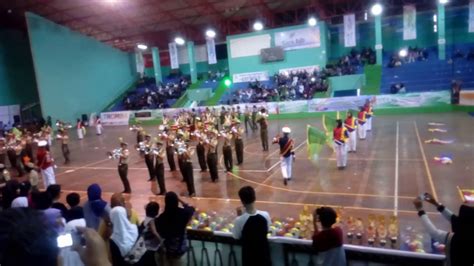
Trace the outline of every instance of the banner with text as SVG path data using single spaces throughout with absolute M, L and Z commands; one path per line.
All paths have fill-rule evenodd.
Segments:
M 257 80 L 260 81 L 265 81 L 269 80 L 269 76 L 268 71 L 263 71 L 259 72 L 252 72 L 236 74 L 233 74 L 233 81 L 234 83 L 247 82 L 253 82 Z
M 412 40 L 417 38 L 416 23 L 416 6 L 414 5 L 407 5 L 403 6 L 403 40 Z
M 171 68 L 174 69 L 179 69 L 178 52 L 177 46 L 176 43 L 172 42 L 173 43 L 169 43 L 169 52 Z
M 474 0 L 471 0 L 469 4 L 469 32 L 474 32 Z
M 321 44 L 320 39 L 320 28 L 317 26 L 311 27 L 300 29 L 278 32 L 275 33 L 275 46 L 279 46 L 284 48 L 284 50 L 292 50 L 299 49 L 316 47 L 320 47 Z
M 211 39 L 207 39 L 206 42 L 207 49 L 208 61 L 209 64 L 216 64 L 217 62 L 216 55 L 215 42 L 213 38 L 209 38 Z
M 135 55 L 136 61 L 136 67 L 137 73 L 139 73 L 142 78 L 144 74 L 144 67 L 145 69 L 143 56 L 141 51 L 136 51 Z
M 293 72 L 300 72 L 304 71 L 308 73 L 312 73 L 316 70 L 319 71 L 319 69 L 320 69 L 318 65 L 312 65 L 314 66 L 310 66 L 298 67 L 281 69 L 279 70 L 279 74 L 283 74 L 287 75 Z
M 346 14 L 348 15 L 344 15 L 344 41 L 345 47 L 352 47 L 356 46 L 356 27 L 355 14 Z
M 101 121 L 103 125 L 109 126 L 122 125 L 128 125 L 129 123 L 130 115 L 131 111 L 120 111 L 118 112 L 105 112 L 100 114 Z

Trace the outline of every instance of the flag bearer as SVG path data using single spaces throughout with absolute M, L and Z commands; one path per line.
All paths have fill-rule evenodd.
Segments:
M 349 136 L 348 144 L 347 149 L 349 153 L 352 152 L 356 153 L 356 143 L 357 139 L 356 130 L 357 126 L 356 124 L 356 120 L 353 116 L 352 112 L 348 112 L 345 120 L 344 125 L 348 132 Z
M 334 147 L 336 152 L 337 166 L 339 170 L 341 170 L 345 168 L 347 164 L 347 154 L 346 143 L 349 136 L 347 129 L 342 125 L 342 120 L 338 119 L 336 123 L 337 123 L 337 126 L 333 131 Z

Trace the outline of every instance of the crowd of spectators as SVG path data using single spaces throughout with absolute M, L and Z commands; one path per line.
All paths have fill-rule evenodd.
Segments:
M 411 47 L 410 45 L 406 51 L 406 55 L 400 52 L 392 54 L 388 63 L 387 67 L 392 68 L 399 67 L 405 64 L 413 63 L 419 61 L 424 61 L 428 59 L 429 55 L 429 51 L 425 48 Z
M 170 107 L 167 102 L 167 100 L 174 99 L 178 99 L 189 86 L 190 84 L 189 80 L 183 77 L 178 80 L 179 81 L 173 82 L 162 83 L 158 86 L 156 86 L 153 79 L 142 80 L 139 86 L 145 88 L 144 92 L 140 92 L 136 90 L 130 92 L 124 97 L 123 102 L 124 110 L 160 109 Z

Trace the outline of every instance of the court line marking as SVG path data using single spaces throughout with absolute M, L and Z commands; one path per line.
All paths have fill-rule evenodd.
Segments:
M 84 168 L 90 167 L 94 165 L 99 164 L 106 161 L 107 161 L 111 160 L 107 158 L 108 159 L 105 159 L 91 163 L 85 165 L 80 167 L 72 168 L 71 170 L 73 171 L 68 172 L 64 171 L 66 172 L 59 173 L 55 175 L 57 177 L 62 175 L 71 173 L 81 169 L 86 169 Z M 60 168 L 62 167 L 57 167 Z
M 90 166 L 92 167 L 81 167 L 81 169 L 94 170 L 117 170 L 117 167 L 94 167 Z M 241 170 L 236 170 L 239 172 L 250 172 L 261 173 L 265 173 L 268 171 L 264 170 L 247 170 L 243 169 Z M 145 167 L 130 167 L 129 170 L 149 170 Z M 57 167 L 59 168 L 66 169 L 70 169 L 72 170 L 68 170 L 65 172 L 72 173 L 68 171 L 75 171 L 76 168 L 72 167 Z M 201 171 L 201 169 L 199 168 L 194 168 L 193 171 Z M 169 171 L 170 170 L 169 168 L 165 168 L 165 171 Z
M 337 195 L 342 196 L 353 196 L 362 197 L 383 198 L 392 198 L 395 196 L 389 195 L 385 195 L 367 194 L 351 193 L 337 192 L 309 191 L 305 191 L 283 188 L 265 184 L 244 178 L 241 177 L 233 173 L 228 173 L 228 175 L 230 175 L 236 178 L 253 184 L 258 185 L 277 190 L 294 193 L 312 194 L 316 195 L 333 196 Z M 406 199 L 412 199 L 415 197 L 413 196 L 399 196 L 399 198 Z
M 438 195 L 437 195 L 433 180 L 431 172 L 428 164 L 423 146 L 421 140 L 419 133 L 419 132 L 416 120 L 415 122 L 414 120 L 414 125 L 416 134 L 421 152 L 425 168 L 428 178 L 429 182 L 433 195 L 436 199 L 438 199 Z
M 399 181 L 399 121 L 397 121 L 396 126 L 396 142 L 395 161 L 395 175 L 394 198 L 394 216 L 398 216 L 398 203 Z
M 392 209 L 376 208 L 353 206 L 335 205 L 323 204 L 303 203 L 293 202 L 271 201 L 267 201 L 257 200 L 256 203 L 261 204 L 275 204 L 279 205 L 302 206 L 318 207 L 323 206 L 337 208 L 349 209 L 370 211 L 379 212 L 392 212 Z M 189 200 L 196 202 L 201 200 L 214 201 L 236 202 L 238 203 L 242 202 L 238 199 L 228 198 L 201 197 L 192 197 L 194 198 L 185 197 Z M 155 195 L 133 194 L 126 194 L 125 198 L 129 201 L 134 198 L 146 198 L 149 200 L 159 198 L 164 198 L 164 196 Z M 74 190 L 61 190 L 66 193 L 74 192 L 82 194 L 86 194 L 86 191 Z M 417 211 L 403 210 L 399 210 L 400 213 L 414 214 L 418 213 Z M 427 212 L 427 214 L 435 215 L 440 213 L 436 212 Z M 109 192 L 103 191 L 103 194 L 109 194 L 111 195 L 115 192 Z

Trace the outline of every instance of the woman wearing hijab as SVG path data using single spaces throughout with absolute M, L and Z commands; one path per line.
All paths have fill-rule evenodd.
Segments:
M 423 199 L 417 197 L 414 201 L 415 208 L 418 210 L 418 214 L 421 219 L 423 225 L 433 239 L 440 243 L 445 244 L 446 248 L 446 265 L 449 266 L 470 266 L 474 265 L 474 257 L 472 254 L 472 247 L 471 243 L 474 238 L 474 208 L 466 205 L 461 205 L 458 216 L 454 214 L 444 206 L 438 202 L 431 194 L 425 193 Z M 435 227 L 423 209 L 423 200 L 435 206 L 440 213 L 449 221 L 451 222 L 452 232 L 446 232 Z
M 98 230 L 100 225 L 101 219 L 108 216 L 110 212 L 110 207 L 106 201 L 102 200 L 101 195 L 101 187 L 97 184 L 93 184 L 88 187 L 87 193 L 88 197 L 88 201 L 84 204 L 83 209 L 84 217 L 86 221 L 87 227 Z
M 195 211 L 194 207 L 190 206 L 179 198 L 174 192 L 168 192 L 165 196 L 165 211 L 156 219 L 155 224 L 159 235 L 164 239 L 165 259 L 166 265 L 180 265 L 181 257 L 187 252 L 186 241 L 186 226 L 190 220 Z M 182 207 L 178 207 L 181 202 Z
M 136 225 L 130 223 L 127 216 L 127 210 L 121 206 L 117 206 L 112 209 L 110 213 L 110 218 L 112 225 L 113 229 L 110 241 L 110 249 L 112 260 L 112 264 L 116 266 L 129 265 L 125 262 L 124 258 L 131 250 L 138 237 L 138 229 Z

